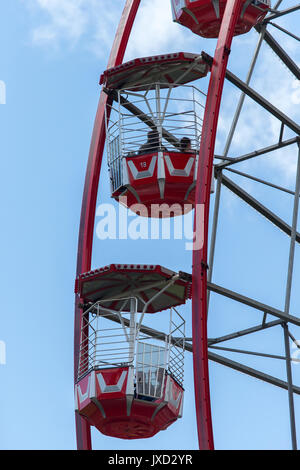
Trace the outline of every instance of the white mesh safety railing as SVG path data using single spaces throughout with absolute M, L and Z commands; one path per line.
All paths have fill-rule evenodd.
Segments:
M 160 346 L 153 344 L 149 344 L 145 342 L 138 342 L 136 358 L 136 391 L 138 396 L 146 396 L 155 398 L 159 398 L 162 396 L 165 373 L 167 362 L 167 349 L 166 345 Z
M 105 307 L 96 303 L 89 314 L 89 322 L 84 322 L 81 333 L 80 354 L 78 377 L 80 377 L 92 369 L 111 367 L 119 367 L 133 365 L 135 350 L 136 324 L 130 325 L 130 313 L 123 313 L 122 315 L 118 312 L 112 313 L 106 311 Z M 115 321 L 111 320 L 115 317 Z
M 123 184 L 122 173 L 122 158 L 136 156 L 158 151 L 179 152 L 184 152 L 185 148 L 180 143 L 183 138 L 189 139 L 191 147 L 190 151 L 197 153 L 199 149 L 202 127 L 206 96 L 203 92 L 194 86 L 190 85 L 163 88 L 161 84 L 156 84 L 154 89 L 143 91 L 119 90 L 119 106 L 112 109 L 110 124 L 107 128 L 108 145 L 107 149 L 108 163 L 113 192 Z M 140 111 L 134 115 L 120 104 L 124 98 Z
M 169 332 L 165 336 L 165 341 L 158 340 L 140 331 L 139 315 L 142 315 L 144 325 L 153 327 L 152 320 L 154 315 L 141 314 L 136 312 L 137 299 L 122 299 L 124 308 L 127 302 L 131 302 L 132 308 L 131 313 L 109 309 L 105 306 L 105 302 L 97 302 L 84 314 L 81 335 L 78 375 L 78 381 L 91 370 L 115 367 L 133 367 L 135 371 L 135 390 L 138 397 L 142 396 L 156 399 L 161 397 L 166 373 L 170 374 L 179 384 L 183 386 L 184 366 L 184 344 L 185 324 L 184 320 L 174 308 L 170 309 L 169 323 L 164 312 L 163 324 Z

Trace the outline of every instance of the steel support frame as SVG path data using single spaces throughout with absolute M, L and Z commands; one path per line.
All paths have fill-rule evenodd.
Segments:
M 281 324 L 283 328 L 287 377 L 287 382 L 278 382 L 269 376 L 252 369 L 248 370 L 242 365 L 234 361 L 230 364 L 227 360 L 215 358 L 209 353 L 209 358 L 240 371 L 256 377 L 278 386 L 285 385 L 281 387 L 288 391 L 289 412 L 292 449 L 297 451 L 297 444 L 296 425 L 294 405 L 294 393 L 298 393 L 293 383 L 289 341 L 291 337 L 288 327 L 289 323 L 300 326 L 300 318 L 289 314 L 295 251 L 296 243 L 300 243 L 300 235 L 297 231 L 297 226 L 299 210 L 300 184 L 300 151 L 299 149 L 295 191 L 288 191 L 294 195 L 294 204 L 292 226 L 289 225 L 254 198 L 222 173 L 222 167 L 226 168 L 227 164 L 217 165 L 216 170 L 220 182 L 285 233 L 290 237 L 290 250 L 288 266 L 285 306 L 284 311 L 280 311 L 269 306 L 212 283 L 208 282 L 207 286 L 209 291 L 212 291 L 259 310 L 265 314 L 270 314 L 278 318 L 278 321 L 263 324 L 240 332 L 236 332 L 220 338 L 209 340 L 208 346 L 239 337 L 243 335 L 250 334 L 263 329 Z M 216 242 L 217 217 L 213 224 L 213 233 L 211 237 L 211 243 L 214 248 Z M 300 149 L 299 136 L 289 143 L 297 143 Z M 219 197 L 215 203 L 218 209 L 220 203 Z M 256 152 L 253 151 L 252 158 L 256 156 Z M 284 188 L 274 187 L 277 189 L 284 190 Z M 212 265 L 210 269 L 212 273 Z
M 226 168 L 227 170 L 228 171 L 239 175 L 257 182 L 261 183 L 265 185 L 273 188 L 279 190 L 288 194 L 295 195 L 295 192 L 284 187 L 279 186 L 270 182 L 253 176 L 246 173 L 235 170 L 231 168 Z
M 264 31 L 264 40 L 292 73 L 295 77 L 295 78 L 299 80 L 300 78 L 300 70 L 298 66 L 297 65 L 280 45 L 268 31 Z M 264 30 L 265 26 L 265 25 L 260 24 L 255 27 L 256 31 L 260 33 Z
M 256 369 L 251 368 L 245 365 L 214 353 L 208 350 L 208 359 L 214 362 L 225 366 L 249 376 L 253 377 L 286 390 L 289 388 L 289 383 L 270 375 Z M 165 342 L 166 333 L 154 329 L 142 324 L 140 327 L 140 332 L 158 340 Z M 245 330 L 248 334 L 268 328 L 283 324 L 282 321 L 275 321 L 265 325 L 261 325 L 250 330 Z M 106 314 L 106 318 L 112 321 L 112 322 L 121 323 L 119 316 L 116 314 L 112 313 L 110 314 Z M 185 340 L 184 346 L 182 345 L 188 352 L 193 352 L 193 345 Z M 244 332 L 238 332 L 234 335 L 228 336 L 223 338 L 222 341 L 226 341 L 239 336 Z M 170 337 L 170 343 L 180 346 L 178 338 L 174 337 Z M 293 393 L 300 395 L 300 387 L 293 385 L 292 386 Z M 208 347 L 216 342 L 220 342 L 217 340 L 209 340 Z M 129 319 L 123 319 L 124 324 L 129 327 Z
M 287 191 L 294 195 L 294 209 L 292 226 L 290 226 L 222 173 L 222 170 L 229 166 L 273 151 L 292 144 L 297 143 L 299 148 L 299 136 L 282 142 L 283 131 L 285 125 L 299 135 L 300 126 L 294 122 L 278 109 L 251 88 L 249 84 L 257 56 L 256 50 L 248 75 L 246 84 L 228 70 L 225 77 L 241 90 L 242 94 L 236 111 L 225 147 L 222 163 L 215 165 L 215 173 L 220 182 L 291 237 L 289 258 L 285 307 L 284 312 L 279 311 L 216 285 L 211 283 L 218 222 L 218 216 L 220 200 L 216 197 L 214 219 L 211 238 L 210 275 L 208 289 L 258 309 L 264 313 L 263 324 L 221 337 L 209 340 L 208 346 L 245 335 L 254 333 L 263 329 L 279 325 L 283 326 L 287 377 L 287 382 L 282 382 L 284 389 L 288 391 L 292 449 L 297 450 L 297 442 L 293 393 L 300 393 L 293 384 L 289 341 L 292 336 L 288 328 L 289 323 L 300 326 L 300 318 L 290 315 L 289 311 L 295 249 L 295 244 L 300 242 L 300 235 L 297 231 L 297 224 L 299 208 L 300 184 L 300 152 L 298 156 L 298 165 L 295 192 Z M 282 122 L 279 143 L 234 159 L 230 158 L 226 160 L 231 143 L 246 94 Z M 263 25 L 259 25 L 256 29 L 261 34 L 260 39 L 264 38 L 268 44 L 298 80 L 300 76 L 300 70 L 288 55 L 265 29 L 267 19 Z M 214 357 L 209 350 L 209 358 L 217 362 L 266 381 L 274 385 L 281 386 L 277 380 L 252 369 L 245 372 L 248 368 L 234 361 L 229 365 L 230 361 L 226 358 Z M 300 5 L 291 9 L 271 15 L 272 19 L 299 9 Z M 267 314 L 271 314 L 280 319 L 267 323 L 265 322 Z M 275 185 L 268 184 L 276 189 L 285 190 Z M 261 180 L 261 183 L 269 184 Z
M 282 321 L 280 320 L 275 320 L 271 322 L 265 322 L 253 327 L 242 330 L 237 331 L 230 334 L 225 335 L 221 337 L 214 338 L 210 338 L 208 341 L 208 346 L 211 346 L 217 344 L 234 339 L 254 333 L 260 331 L 270 328 L 274 326 L 282 325 Z
M 243 92 L 240 97 L 239 101 L 232 123 L 230 131 L 228 135 L 224 150 L 224 157 L 227 157 L 228 153 L 236 127 L 237 123 L 239 119 L 240 113 L 243 106 L 246 94 Z M 257 60 L 263 41 L 265 31 L 265 27 L 263 27 L 260 34 L 258 42 L 256 47 L 246 79 L 246 84 L 249 85 Z
M 276 226 L 285 233 L 291 237 L 292 231 L 292 227 L 278 216 L 261 203 L 229 178 L 223 174 L 222 179 L 222 184 L 228 188 L 232 192 L 254 209 Z M 296 242 L 300 244 L 300 233 L 296 232 Z
M 281 320 L 283 322 L 289 322 L 299 327 L 300 325 L 300 318 L 289 314 L 285 311 L 281 311 L 275 308 L 257 301 L 251 298 L 244 296 L 233 291 L 209 282 L 207 284 L 208 291 L 209 290 L 238 302 L 253 308 L 267 314 L 270 314 Z
M 291 129 L 294 132 L 300 136 L 300 126 L 291 119 L 261 95 L 231 72 L 228 69 L 226 72 L 226 79 L 232 83 L 244 93 L 278 119 L 285 125 Z M 265 36 L 267 32 L 265 32 L 264 35 Z
M 295 35 L 289 31 L 285 29 L 277 24 L 272 22 L 269 22 L 270 26 L 271 25 L 282 32 L 283 32 L 288 35 L 294 39 L 297 39 L 295 40 L 300 41 L 300 37 Z
M 293 144 L 297 143 L 299 139 L 299 137 L 295 137 L 284 141 L 281 140 L 277 143 L 254 151 L 236 158 L 231 158 L 223 163 L 216 165 L 216 169 L 219 170 L 226 168 L 234 164 L 243 162 L 244 161 L 269 153 Z M 228 159 L 223 158 L 226 160 Z M 222 157 L 217 157 L 220 158 Z
M 298 142 L 299 153 L 298 151 L 298 159 L 296 180 L 294 200 L 293 217 L 291 235 L 288 268 L 286 288 L 285 307 L 285 314 L 289 315 L 292 285 L 296 243 L 299 208 L 300 184 L 300 147 Z M 286 360 L 286 365 L 288 384 L 289 408 L 290 416 L 291 438 L 293 450 L 297 450 L 297 441 L 296 428 L 294 404 L 293 391 L 293 383 L 290 356 L 289 334 L 288 325 L 286 321 L 283 325 Z
M 300 9 L 300 4 L 296 5 L 287 9 L 279 11 L 277 11 L 267 16 L 263 22 L 263 24 L 267 24 L 268 22 L 280 17 L 294 12 Z M 281 3 L 280 1 L 279 3 Z

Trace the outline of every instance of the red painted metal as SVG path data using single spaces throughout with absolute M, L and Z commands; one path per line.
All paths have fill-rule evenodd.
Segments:
M 102 92 L 100 98 L 96 116 L 90 149 L 87 167 L 81 214 L 79 234 L 77 262 L 77 276 L 84 272 L 89 271 L 91 266 L 91 260 L 95 212 L 100 171 L 106 135 L 105 128 L 105 109 L 107 105 L 107 95 Z M 112 48 L 108 64 L 108 69 L 122 63 L 130 34 L 140 4 L 140 0 L 127 0 L 122 15 Z M 90 426 L 86 420 L 76 414 L 76 422 L 77 444 L 78 449 L 87 450 L 91 449 L 91 441 Z M 77 375 L 79 356 L 80 333 L 82 318 L 82 312 L 78 307 L 78 295 L 75 300 L 74 351 L 74 368 L 75 380 Z
M 124 312 L 130 312 L 130 303 L 124 305 L 124 300 L 122 296 L 118 302 L 115 298 L 123 292 L 126 293 L 126 297 L 132 296 L 132 291 L 138 291 L 139 293 L 147 303 L 147 313 L 153 313 L 160 312 L 169 308 L 185 304 L 187 300 L 191 298 L 191 276 L 181 273 L 177 277 L 177 273 L 159 265 L 146 265 L 112 264 L 81 275 L 76 280 L 75 291 L 86 305 L 89 302 L 105 301 L 105 308 L 120 309 Z M 137 298 L 137 311 L 143 311 L 144 304 Z M 160 296 L 151 301 L 155 294 L 163 289 Z M 166 286 L 173 279 L 173 284 L 166 288 Z M 106 299 L 114 299 L 109 301 Z
M 91 372 L 79 381 L 75 389 L 76 409 L 78 414 L 82 415 L 90 424 L 94 426 L 102 433 L 109 436 L 122 439 L 135 439 L 148 438 L 167 428 L 181 416 L 184 392 L 182 387 L 169 375 L 162 370 L 163 375 L 161 384 L 162 390 L 161 397 L 147 400 L 145 396 L 137 394 L 139 390 L 134 390 L 134 379 L 131 368 L 125 367 L 101 369 Z
M 228 0 L 226 6 L 213 62 L 204 117 L 200 149 L 195 201 L 196 205 L 195 216 L 195 233 L 199 233 L 204 229 L 203 238 L 204 242 L 201 249 L 193 250 L 193 288 L 192 293 L 193 315 L 193 353 L 195 397 L 199 444 L 200 450 L 212 450 L 214 447 L 210 400 L 208 360 L 207 331 L 207 258 L 208 229 L 210 193 L 216 132 L 227 63 L 236 23 L 239 17 L 243 0 Z M 204 227 L 198 223 L 198 215 L 203 209 L 204 205 Z
M 160 88 L 164 88 L 170 84 L 176 83 L 181 85 L 201 78 L 207 75 L 209 68 L 206 62 L 197 54 L 181 52 L 166 54 L 135 59 L 116 67 L 106 70 L 101 76 L 100 81 L 106 88 L 111 89 L 130 88 L 131 90 L 150 90 L 149 85 L 152 84 L 155 89 L 155 83 L 160 82 Z M 177 81 L 181 78 L 179 83 Z
M 126 165 L 124 169 L 127 182 L 126 186 L 122 186 L 112 193 L 112 197 L 118 201 L 121 195 L 121 202 L 134 212 L 139 214 L 143 217 L 167 218 L 179 215 L 186 214 L 194 208 L 196 152 L 187 153 L 162 151 L 160 154 L 151 152 L 150 153 L 126 157 Z
M 219 34 L 222 20 L 226 5 L 227 0 L 171 0 L 174 21 L 192 30 L 194 33 L 206 38 L 217 38 Z M 234 30 L 234 35 L 239 35 L 249 32 L 253 26 L 262 21 L 268 12 L 270 5 L 270 1 L 266 0 L 248 1 L 244 0 L 242 9 Z

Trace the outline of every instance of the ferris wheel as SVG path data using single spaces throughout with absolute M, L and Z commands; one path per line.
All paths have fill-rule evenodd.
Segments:
M 300 239 L 297 229 L 300 190 L 299 125 L 294 119 L 291 106 L 284 111 L 264 94 L 249 86 L 265 44 L 296 79 L 300 80 L 300 70 L 284 43 L 279 43 L 272 34 L 272 28 L 297 42 L 300 38 L 277 23 L 275 19 L 299 14 L 299 5 L 280 10 L 280 0 L 274 6 L 267 0 L 171 0 L 173 20 L 204 38 L 218 38 L 215 54 L 179 52 L 138 58 L 122 63 L 141 0 L 127 0 L 124 8 L 107 67 L 99 79 L 102 87 L 91 144 L 85 183 L 80 224 L 75 292 L 74 380 L 75 384 L 76 429 L 78 449 L 91 449 L 91 425 L 107 436 L 124 439 L 150 438 L 173 424 L 184 414 L 184 354 L 193 354 L 195 405 L 200 450 L 214 450 L 214 442 L 209 375 L 209 361 L 258 379 L 286 391 L 292 448 L 297 449 L 294 397 L 300 390 L 293 382 L 291 346 L 299 347 L 292 330 L 300 325 L 300 318 L 291 312 L 291 303 L 296 246 Z M 194 211 L 193 270 L 189 273 L 155 264 L 130 264 L 126 259 L 91 271 L 95 215 L 100 172 L 105 143 L 112 198 L 141 217 L 156 219 L 181 217 Z M 284 233 L 288 240 L 284 294 L 284 309 L 214 282 L 213 272 L 218 268 L 218 236 L 222 236 L 222 198 L 223 188 Z M 259 139 L 253 139 L 253 151 L 233 157 L 229 153 L 236 138 L 245 139 L 240 130 L 239 123 L 247 100 L 254 104 L 257 115 L 270 116 L 276 121 L 277 138 L 267 146 L 258 146 Z M 252 309 L 260 319 L 255 326 L 223 333 L 208 339 L 207 324 L 215 315 L 213 296 L 231 300 L 235 305 Z M 298 162 L 294 176 L 295 188 L 291 190 L 251 173 L 251 164 L 261 157 L 289 150 Z M 291 223 L 287 222 L 238 183 L 233 176 L 271 188 L 277 194 L 288 194 L 293 198 Z M 233 37 L 246 34 L 254 29 L 257 33 L 257 43 L 246 79 L 231 72 L 229 68 Z M 233 343 L 236 338 L 256 338 L 255 334 L 281 327 L 285 349 L 283 356 L 234 348 Z M 226 99 L 227 82 L 240 94 L 232 104 L 234 111 L 224 150 L 221 155 L 216 155 L 216 137 L 219 129 L 221 100 Z M 220 351 L 255 356 L 284 361 L 286 378 L 282 379 L 221 355 Z M 192 303 L 192 337 L 186 336 L 186 321 L 179 308 L 190 299 Z M 152 327 L 162 311 L 169 328 L 162 330 Z M 238 257 L 241 271 L 246 270 L 248 247 Z M 209 80 L 208 89 L 203 88 L 201 83 L 207 76 Z M 241 171 L 239 164 L 248 162 L 247 172 Z M 257 273 L 268 260 L 261 257 Z M 223 269 L 231 270 L 231 262 Z M 263 126 L 260 133 L 268 132 Z

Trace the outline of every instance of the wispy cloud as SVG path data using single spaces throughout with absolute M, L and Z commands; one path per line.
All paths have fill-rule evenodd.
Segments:
M 125 4 L 124 0 L 105 1 L 93 0 L 27 0 L 26 4 L 35 15 L 35 21 L 40 24 L 33 25 L 31 33 L 33 44 L 41 46 L 57 46 L 66 41 L 72 46 L 80 44 L 100 57 L 106 57 L 112 44 L 121 12 Z M 196 43 L 194 36 L 187 30 L 172 22 L 171 10 L 169 0 L 143 0 L 134 27 L 127 52 L 128 57 L 166 52 L 182 47 L 186 51 L 192 43 Z M 199 37 L 197 42 L 199 47 Z
M 25 3 L 31 10 L 34 15 L 34 22 L 39 23 L 33 25 L 31 33 L 33 44 L 40 46 L 60 46 L 62 42 L 68 42 L 70 46 L 82 44 L 98 54 L 107 55 L 107 49 L 113 40 L 114 32 L 123 4 L 122 0 L 116 0 L 110 3 L 109 7 L 103 6 L 103 2 L 96 0 L 30 0 Z
M 127 57 L 135 57 L 153 54 L 158 54 L 182 50 L 182 51 L 201 52 L 201 43 L 204 43 L 204 40 L 196 36 L 187 29 L 173 22 L 171 8 L 169 0 L 144 0 L 141 5 L 132 33 L 127 53 Z
M 85 33 L 89 20 L 87 11 L 84 11 L 84 4 L 89 3 L 85 0 L 31 0 L 31 8 L 35 8 L 45 15 L 45 23 L 42 19 L 42 24 L 35 27 L 32 32 L 32 38 L 35 44 L 42 44 L 59 41 L 60 39 L 65 38 L 72 41 L 76 41 Z

